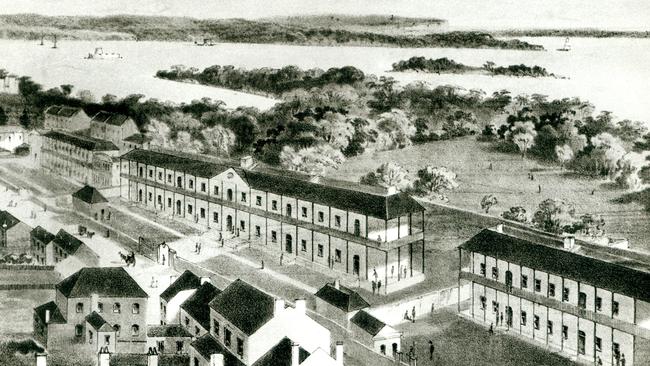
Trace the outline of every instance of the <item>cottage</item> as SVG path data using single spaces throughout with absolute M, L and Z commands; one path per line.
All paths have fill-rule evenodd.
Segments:
M 221 291 L 208 281 L 203 281 L 200 287 L 184 302 L 180 305 L 180 318 L 183 326 L 192 334 L 197 337 L 209 332 L 210 328 L 210 309 L 209 304 Z
M 108 200 L 95 188 L 86 184 L 84 187 L 72 194 L 72 202 L 74 209 L 78 212 L 95 219 L 96 220 L 110 220 L 111 214 Z
M 188 270 L 186 270 L 163 291 L 160 296 L 161 325 L 170 324 L 180 324 L 180 305 L 184 302 L 201 286 L 201 279 L 192 272 Z
M 30 248 L 30 237 L 31 227 L 21 221 L 7 211 L 0 210 L 0 252 L 26 253 Z
M 342 285 L 337 279 L 334 283 L 327 283 L 317 291 L 315 295 L 316 299 L 316 311 L 320 314 L 346 328 L 349 328 L 349 323 L 352 318 L 358 311 L 370 307 L 369 303 L 355 291 Z
M 395 356 L 401 349 L 401 333 L 365 311 L 361 310 L 354 315 L 351 320 L 351 331 L 355 338 L 376 352 L 384 355 Z

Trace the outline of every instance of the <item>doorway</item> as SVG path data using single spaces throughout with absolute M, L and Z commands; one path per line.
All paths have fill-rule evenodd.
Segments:
M 511 307 L 507 305 L 506 310 L 506 323 L 508 327 L 512 327 L 513 315 L 513 311 Z
M 226 222 L 227 230 L 231 232 L 233 231 L 233 219 L 231 215 L 228 215 L 227 218 Z
M 181 215 L 182 209 L 182 204 L 180 200 L 177 200 L 176 203 L 176 211 L 177 215 Z
M 359 275 L 360 267 L 360 260 L 359 255 L 354 255 L 353 258 L 353 274 L 355 275 Z
M 285 251 L 288 253 L 292 253 L 292 237 L 290 234 L 286 234 L 285 239 Z

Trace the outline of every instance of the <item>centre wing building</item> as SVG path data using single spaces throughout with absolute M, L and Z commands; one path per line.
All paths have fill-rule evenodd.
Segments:
M 243 157 L 239 163 L 220 161 L 197 155 L 181 155 L 160 151 L 135 149 L 121 156 L 121 195 L 124 199 L 193 223 L 250 241 L 252 245 L 275 252 L 287 262 L 294 261 L 342 274 L 349 279 L 359 280 L 361 285 L 366 287 L 372 282 L 382 282 L 381 293 L 387 293 L 420 281 L 424 276 L 424 208 L 407 194 L 384 188 L 365 186 L 353 183 L 319 179 L 293 172 L 279 171 L 259 166 L 249 157 Z

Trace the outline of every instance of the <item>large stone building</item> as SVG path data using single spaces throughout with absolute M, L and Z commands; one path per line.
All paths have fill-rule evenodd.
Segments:
M 83 110 L 83 109 L 76 107 L 54 105 L 47 108 L 44 113 L 44 129 L 51 130 L 74 131 L 87 130 L 90 126 L 90 119 Z
M 119 148 L 112 142 L 67 132 L 53 130 L 42 135 L 41 160 L 41 167 L 52 172 L 74 180 L 80 183 L 102 188 L 115 186 L 119 186 Z
M 331 273 L 336 273 L 347 280 L 361 281 L 361 285 L 368 288 L 371 281 L 382 282 L 382 293 L 400 289 L 424 278 L 424 208 L 408 195 L 379 187 L 369 187 L 347 182 L 315 180 L 303 175 L 259 167 L 249 158 L 243 158 L 240 163 L 214 161 L 202 156 L 181 156 L 153 150 L 133 150 L 121 157 L 121 196 L 126 200 L 139 203 L 152 210 L 161 211 L 180 220 L 186 220 L 210 229 L 219 230 L 266 250 L 275 252 L 285 260 L 304 263 Z
M 57 284 L 55 299 L 34 309 L 34 334 L 36 339 L 50 351 L 57 350 L 61 351 L 84 352 L 90 355 L 96 355 L 100 348 L 106 347 L 110 353 L 146 353 L 147 330 L 146 321 L 148 295 L 122 267 L 108 267 L 98 268 L 88 267 L 80 270 Z
M 111 141 L 123 151 L 129 151 L 131 146 L 141 148 L 149 142 L 140 132 L 133 119 L 125 115 L 103 111 L 100 111 L 91 118 L 90 125 L 90 136 L 97 139 Z
M 598 247 L 585 243 L 577 243 L 572 237 L 557 238 L 544 234 L 500 226 L 495 229 L 486 229 L 459 247 L 461 258 L 460 281 L 471 284 L 471 300 L 467 309 L 460 309 L 463 314 L 478 322 L 526 337 L 554 351 L 582 362 L 607 365 L 646 365 L 650 363 L 650 262 L 647 256 L 619 249 Z

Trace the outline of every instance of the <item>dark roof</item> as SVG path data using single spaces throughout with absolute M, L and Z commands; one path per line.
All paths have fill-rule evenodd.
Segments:
M 275 301 L 273 297 L 241 280 L 237 279 L 227 287 L 210 302 L 209 306 L 222 316 L 232 324 L 247 335 L 251 335 L 273 317 Z
M 125 159 L 192 174 L 199 177 L 210 178 L 232 168 L 254 189 L 292 197 L 307 201 L 352 211 L 383 219 L 392 219 L 413 212 L 423 211 L 424 207 L 406 193 L 399 193 L 390 195 L 370 192 L 357 189 L 352 185 L 345 187 L 341 184 L 336 185 L 311 182 L 308 176 L 300 174 L 289 174 L 285 171 L 278 171 L 267 169 L 260 171 L 239 168 L 237 164 L 220 163 L 149 150 L 133 150 L 121 156 Z
M 38 226 L 31 230 L 31 236 L 35 237 L 36 238 L 42 242 L 46 244 L 54 240 L 55 236 L 55 235 L 49 232 L 40 226 Z
M 21 222 L 20 220 L 8 212 L 9 211 L 0 210 L 0 227 L 4 228 L 5 229 L 9 229 Z
M 124 137 L 124 141 L 140 144 L 143 144 L 152 140 L 152 138 L 143 134 L 139 133 L 137 133 L 125 138 Z
M 374 337 L 386 326 L 386 324 L 362 309 L 351 318 L 351 322 L 359 327 Z
M 60 131 L 49 131 L 42 136 L 50 138 L 69 144 L 73 145 L 85 150 L 98 151 L 107 151 L 120 150 L 113 142 L 80 135 L 71 133 L 67 133 Z
M 68 233 L 61 228 L 54 238 L 54 243 L 69 255 L 74 255 L 80 246 L 84 244 L 84 243 L 72 235 Z
M 196 289 L 201 285 L 201 279 L 192 272 L 188 270 L 186 270 L 171 284 L 161 293 L 160 298 L 166 301 L 169 301 L 180 292 L 185 290 Z
M 45 113 L 48 114 L 63 117 L 71 117 L 78 113 L 82 111 L 82 109 L 80 108 L 65 106 L 60 106 L 56 105 L 58 106 L 50 106 L 50 107 L 46 109 Z
M 88 297 L 94 294 L 105 297 L 136 298 L 148 298 L 147 294 L 125 270 L 123 267 L 86 267 L 73 274 L 55 286 L 62 294 L 68 298 Z
M 109 201 L 95 188 L 86 184 L 84 187 L 77 191 L 72 194 L 72 197 L 79 199 L 87 203 L 91 204 L 107 202 Z
M 108 332 L 114 331 L 113 327 L 99 314 L 95 311 L 86 316 L 85 320 L 96 330 L 104 332 L 110 331 Z
M 339 285 L 339 289 L 336 289 L 334 285 L 330 283 L 327 283 L 316 292 L 315 296 L 340 309 L 345 312 L 350 312 L 369 307 L 371 305 L 356 292 L 344 286 Z
M 109 363 L 110 366 L 149 366 L 147 354 L 141 353 L 115 353 L 111 355 Z M 190 359 L 188 354 L 178 354 L 164 353 L 159 355 L 158 366 L 186 366 L 190 364 Z
M 91 122 L 96 122 L 109 124 L 117 126 L 123 125 L 129 118 L 128 116 L 120 114 L 114 113 L 110 113 L 105 111 L 101 111 L 96 114 L 92 118 Z
M 219 343 L 210 333 L 206 333 L 191 343 L 191 347 L 192 347 L 203 357 L 207 360 L 210 360 L 210 356 L 213 354 L 224 354 L 224 366 L 245 366 L 245 364 L 241 361 L 228 350 Z
M 67 321 L 63 317 L 58 307 L 54 301 L 49 301 L 51 302 L 46 303 L 35 308 L 34 310 L 38 318 L 43 322 L 45 322 L 45 314 L 46 310 L 50 310 L 50 323 L 64 324 Z
M 192 334 L 184 327 L 179 324 L 167 324 L 169 325 L 152 326 L 148 326 L 147 335 L 149 337 L 192 337 Z
M 181 304 L 181 308 L 185 311 L 206 330 L 210 330 L 210 317 L 209 304 L 221 291 L 209 282 L 206 282 L 199 287 L 186 301 Z
M 280 342 L 273 347 L 256 361 L 252 366 L 291 366 L 292 350 L 292 341 L 285 336 Z M 311 354 L 301 347 L 299 347 L 299 363 L 302 363 Z
M 482 254 L 585 283 L 638 299 L 644 301 L 650 301 L 650 273 L 634 269 L 621 265 L 567 251 L 560 247 L 554 247 L 539 244 L 530 240 L 485 229 L 460 246 L 461 249 Z

